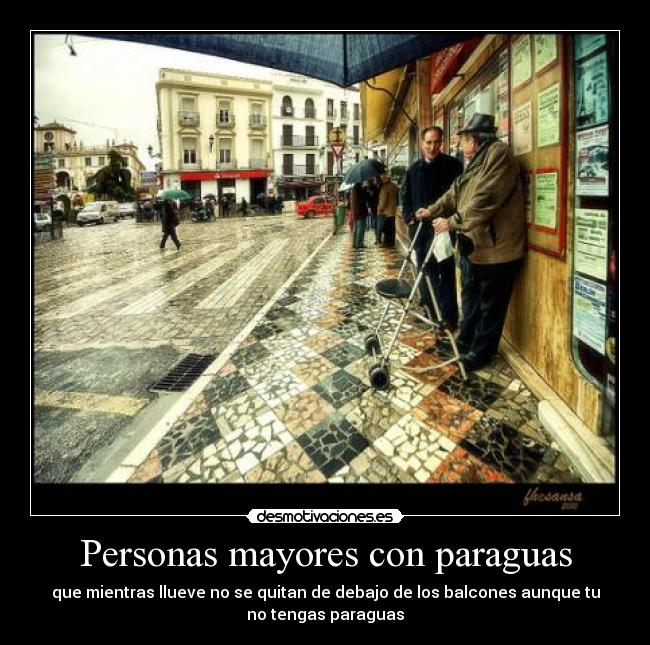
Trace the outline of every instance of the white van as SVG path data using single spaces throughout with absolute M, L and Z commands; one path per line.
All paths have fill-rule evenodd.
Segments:
M 78 226 L 82 226 L 87 223 L 93 222 L 97 224 L 102 224 L 108 221 L 116 221 L 119 216 L 119 205 L 117 201 L 99 201 L 87 203 L 77 216 L 77 222 Z

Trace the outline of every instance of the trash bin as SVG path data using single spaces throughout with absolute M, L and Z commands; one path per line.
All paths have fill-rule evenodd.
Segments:
M 336 225 L 339 226 L 344 224 L 345 220 L 346 208 L 345 204 L 341 204 L 337 206 L 336 211 Z

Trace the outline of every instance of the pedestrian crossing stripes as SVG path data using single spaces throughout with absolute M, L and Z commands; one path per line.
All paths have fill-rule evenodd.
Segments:
M 169 270 L 187 264 L 188 259 L 195 259 L 215 251 L 222 244 L 214 243 L 190 253 L 186 253 L 161 266 L 158 262 L 149 272 L 141 273 L 127 281 L 112 285 L 95 293 L 90 294 L 47 313 L 43 315 L 43 319 L 66 319 L 71 318 L 138 286 L 160 278 L 161 269 Z
M 212 273 L 219 268 L 232 260 L 252 246 L 252 242 L 242 244 L 237 248 L 221 254 L 210 261 L 182 275 L 178 278 L 168 283 L 165 287 L 154 290 L 142 298 L 118 311 L 116 315 L 120 316 L 133 315 L 152 312 L 159 308 L 166 302 L 172 299 Z
M 194 308 L 199 309 L 213 309 L 217 307 L 224 308 L 233 306 L 247 291 L 252 283 L 271 265 L 287 243 L 288 239 L 273 241 L 241 268 L 229 279 L 210 294 Z

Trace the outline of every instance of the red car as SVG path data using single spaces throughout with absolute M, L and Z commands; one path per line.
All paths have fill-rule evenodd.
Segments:
M 335 202 L 332 197 L 325 195 L 314 195 L 305 201 L 296 203 L 296 212 L 298 216 L 304 218 L 321 217 L 333 215 L 335 207 Z

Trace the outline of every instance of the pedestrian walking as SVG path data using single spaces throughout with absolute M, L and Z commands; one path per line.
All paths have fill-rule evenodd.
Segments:
M 456 179 L 452 187 L 434 203 L 416 213 L 418 219 L 432 220 L 435 232 L 457 231 L 461 266 L 462 304 L 463 317 L 457 343 L 466 370 L 476 370 L 486 365 L 497 352 L 515 280 L 520 269 L 525 252 L 526 224 L 523 194 L 519 165 L 509 146 L 497 139 L 494 115 L 475 113 L 459 133 L 465 159 L 469 162 L 462 176 Z
M 377 225 L 376 236 L 378 243 L 386 247 L 394 247 L 395 243 L 395 218 L 397 210 L 398 194 L 399 192 L 396 184 L 391 181 L 390 173 L 385 173 L 381 178 L 381 183 L 379 191 Z
M 168 199 L 163 202 L 162 209 L 162 230 L 163 234 L 160 245 L 160 249 L 163 250 L 165 246 L 168 237 L 170 237 L 175 244 L 178 251 L 180 249 L 181 245 L 176 233 L 176 228 L 179 223 L 177 212 L 171 200 Z
M 373 178 L 370 178 L 365 185 L 365 196 L 368 215 L 366 222 L 366 226 L 367 230 L 376 229 L 378 206 L 378 196 L 379 190 Z
M 355 183 L 350 190 L 350 204 L 353 220 L 353 248 L 357 249 L 361 248 L 365 248 L 364 241 L 366 226 L 366 219 L 368 214 L 367 205 L 364 192 L 361 183 Z
M 221 199 L 222 208 L 223 216 L 227 218 L 229 215 L 229 209 L 230 203 L 228 197 L 224 194 Z
M 247 216 L 247 209 L 248 205 L 247 202 L 243 196 L 242 199 L 240 208 L 240 212 L 241 212 L 243 217 Z
M 406 172 L 403 195 L 403 219 L 409 226 L 409 234 L 412 241 L 417 230 L 416 212 L 434 202 L 447 191 L 452 183 L 463 171 L 463 164 L 456 159 L 442 152 L 443 140 L 443 133 L 441 128 L 434 126 L 423 130 L 421 138 L 422 159 L 413 163 Z M 455 264 L 453 255 L 438 263 L 433 254 L 426 266 L 422 266 L 428 250 L 433 240 L 433 231 L 428 222 L 422 227 L 418 236 L 415 248 L 418 265 L 431 283 L 439 303 L 442 317 L 449 328 L 453 330 L 457 328 L 459 314 L 457 300 Z M 430 319 L 435 320 L 435 313 L 427 285 L 424 279 L 420 281 L 420 302 L 425 308 Z

